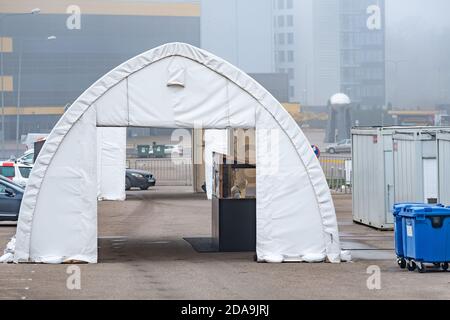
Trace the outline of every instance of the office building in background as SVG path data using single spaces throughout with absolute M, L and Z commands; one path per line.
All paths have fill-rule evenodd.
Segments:
M 282 73 L 287 75 L 289 79 L 288 89 L 290 102 L 296 102 L 306 105 L 325 105 L 330 96 L 339 90 L 339 5 L 338 0 L 255 0 L 241 1 L 219 0 L 202 0 L 201 30 L 202 47 L 226 59 L 248 73 Z
M 10 141 L 16 139 L 16 118 L 18 101 L 20 104 L 20 135 L 30 133 L 49 132 L 60 118 L 66 106 L 70 105 L 77 97 L 95 81 L 113 68 L 136 55 L 165 43 L 178 41 L 200 46 L 200 4 L 194 1 L 160 2 L 146 1 L 129 3 L 128 1 L 84 0 L 76 1 L 76 6 L 67 7 L 67 3 L 56 0 L 48 0 L 39 3 L 41 11 L 38 15 L 9 15 L 5 17 L 0 35 L 7 45 L 3 46 L 5 86 L 5 140 Z M 26 12 L 38 4 L 30 1 L 12 1 L 0 6 L 0 14 L 10 14 Z M 4 151 L 3 157 L 15 153 L 15 143 L 9 149 Z
M 291 101 L 297 101 L 304 105 L 326 105 L 329 98 L 339 90 L 339 3 L 335 0 L 273 0 L 274 14 L 273 20 L 274 25 L 275 57 L 277 71 L 287 73 L 290 80 L 290 95 Z
M 49 132 L 66 108 L 97 79 L 122 62 L 144 51 L 165 43 L 179 41 L 202 47 L 226 59 L 257 79 L 282 102 L 295 102 L 304 105 L 326 105 L 330 96 L 339 91 L 348 94 L 353 102 L 369 106 L 382 105 L 385 99 L 384 2 L 375 0 L 261 0 L 145 1 L 135 2 L 99 0 L 95 1 L 79 0 L 74 7 L 56 0 L 49 0 L 40 4 L 41 14 L 29 16 L 7 16 L 0 31 L 4 62 L 4 89 L 5 139 L 9 141 L 16 139 L 17 109 L 20 115 L 19 134 Z M 0 14 L 24 13 L 34 7 L 31 1 L 12 2 L 1 5 Z
M 274 58 L 273 27 L 272 22 L 272 4 L 273 0 L 201 0 L 201 47 L 206 50 L 226 60 L 248 73 L 275 73 Z
M 369 108 L 382 106 L 386 103 L 385 50 L 385 5 L 384 0 L 340 0 L 340 28 L 341 68 L 340 83 L 341 91 L 349 96 L 353 103 Z

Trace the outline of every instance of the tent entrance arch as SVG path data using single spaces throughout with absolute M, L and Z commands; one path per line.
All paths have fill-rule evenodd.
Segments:
M 17 228 L 14 261 L 55 263 L 73 260 L 97 263 L 97 180 L 96 145 L 97 127 L 149 127 L 218 129 L 235 128 L 256 128 L 257 196 L 257 255 L 259 260 L 272 262 L 293 261 L 324 261 L 339 262 L 341 253 L 335 210 L 329 189 L 321 167 L 302 131 L 279 102 L 255 81 L 243 72 L 225 61 L 203 50 L 181 43 L 172 43 L 150 50 L 122 64 L 96 82 L 75 101 L 53 129 L 41 151 L 33 169 L 23 199 Z M 277 152 L 266 152 L 276 147 Z

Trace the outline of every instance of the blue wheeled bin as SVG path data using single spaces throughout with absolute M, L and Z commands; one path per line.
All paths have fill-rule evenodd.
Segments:
M 405 245 L 403 239 L 403 217 L 399 214 L 406 209 L 414 207 L 429 207 L 433 206 L 440 207 L 444 207 L 440 204 L 429 205 L 422 203 L 400 203 L 394 205 L 392 211 L 394 218 L 394 225 L 395 245 L 395 249 L 397 257 L 397 262 L 401 269 L 405 269 L 407 266 L 407 262 L 405 258 Z
M 411 207 L 403 209 L 399 214 L 402 218 L 402 226 L 404 254 L 405 259 L 408 260 L 408 270 L 413 271 L 417 268 L 421 273 L 426 271 L 425 264 L 432 264 L 436 267 L 440 267 L 447 272 L 450 260 L 450 209 L 442 207 Z

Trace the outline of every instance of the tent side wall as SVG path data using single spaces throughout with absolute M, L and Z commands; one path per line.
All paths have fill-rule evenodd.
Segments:
M 326 237 L 324 228 L 318 209 L 316 194 L 310 186 L 310 178 L 305 166 L 296 154 L 296 150 L 292 146 L 286 133 L 280 130 L 274 119 L 264 110 L 260 110 L 257 116 L 256 143 L 257 163 L 257 173 L 256 177 L 257 191 L 257 255 L 259 260 L 272 262 L 297 261 L 317 262 L 326 259 L 327 255 L 324 245 L 330 246 L 333 239 L 338 240 L 338 235 L 332 231 L 332 238 Z
M 162 46 L 134 58 L 120 66 L 98 81 L 75 102 L 52 131 L 34 167 L 23 201 L 17 233 L 16 261 L 60 262 L 70 260 L 97 261 L 96 199 L 97 191 L 96 147 L 84 143 L 96 135 L 96 126 L 114 127 L 137 126 L 218 129 L 233 128 L 257 128 L 257 179 L 258 259 L 276 262 L 291 260 L 319 261 L 327 258 L 333 262 L 340 262 L 340 251 L 335 212 L 330 192 L 319 162 L 315 156 L 308 141 L 296 123 L 275 99 L 252 79 L 226 62 L 204 51 L 185 44 L 176 43 Z M 278 152 L 264 152 L 273 148 Z M 67 169 L 70 174 L 61 174 Z M 70 185 L 75 182 L 77 187 Z
M 126 128 L 122 127 L 97 127 L 97 167 L 98 193 L 97 197 L 99 200 L 118 201 L 122 201 L 126 199 L 125 186 L 126 154 Z
M 76 120 L 70 116 L 60 121 L 58 128 L 51 133 L 38 157 L 29 180 L 21 206 L 16 237 L 16 246 L 15 259 L 20 260 L 48 263 L 60 263 L 67 259 L 93 263 L 97 261 L 97 171 L 96 114 L 95 109 L 90 109 Z M 64 128 L 71 121 L 70 129 L 66 135 Z M 48 162 L 52 164 L 45 169 L 43 163 Z M 55 150 L 51 154 L 48 150 Z

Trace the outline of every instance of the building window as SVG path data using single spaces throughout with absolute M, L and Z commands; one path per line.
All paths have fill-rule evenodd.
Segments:
M 375 50 L 370 50 L 365 52 L 364 55 L 364 59 L 365 61 L 374 62 L 382 62 L 383 60 L 383 52 L 379 50 L 377 50 L 373 49 Z
M 355 8 L 359 7 L 358 5 L 358 1 L 352 0 L 343 0 L 341 5 L 343 10 L 344 9 L 347 12 L 351 12 L 355 10 Z
M 287 26 L 289 27 L 293 27 L 294 23 L 294 19 L 293 15 L 288 15 L 286 16 L 287 22 Z
M 283 16 L 278 16 L 278 27 L 284 27 L 285 25 L 285 17 Z
M 279 68 L 278 71 L 278 73 L 283 74 L 285 73 L 285 69 L 283 68 Z
M 362 74 L 361 75 L 360 77 L 366 80 L 382 80 L 383 78 L 383 70 L 380 68 L 369 68 L 365 69 L 360 69 Z
M 295 87 L 293 86 L 289 86 L 289 97 L 292 98 L 295 96 Z
M 294 44 L 294 34 L 292 33 L 288 33 L 287 36 L 287 43 L 291 45 Z
M 286 60 L 285 52 L 283 51 L 279 51 L 278 54 L 278 61 L 281 62 L 285 62 Z
M 362 88 L 363 94 L 362 92 L 362 96 L 367 98 L 368 97 L 370 98 L 382 96 L 383 94 L 383 87 L 378 85 L 369 85 L 371 86 L 364 87 Z
M 353 34 L 349 33 L 344 33 L 342 36 L 342 42 L 345 48 L 352 48 L 353 46 Z
M 294 60 L 294 51 L 290 50 L 287 52 L 287 58 L 288 62 L 293 62 Z
M 283 33 L 279 33 L 278 36 L 278 44 L 280 45 L 284 45 L 285 43 L 285 34 Z
M 358 65 L 361 63 L 362 59 L 361 60 L 362 54 L 362 52 L 361 51 L 351 50 L 344 50 L 342 53 L 341 57 L 341 61 L 344 66 L 351 66 Z
M 287 0 L 287 1 L 286 5 L 287 9 L 293 9 L 293 0 Z
M 278 9 L 280 9 L 280 10 L 284 9 L 285 5 L 284 7 L 284 0 L 278 0 Z
M 295 77 L 295 70 L 293 68 L 289 68 L 288 70 L 288 74 L 289 80 L 293 80 Z

